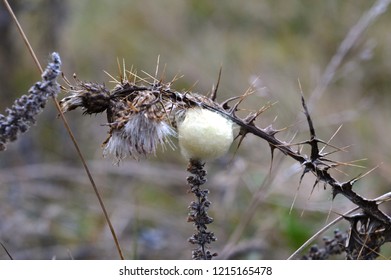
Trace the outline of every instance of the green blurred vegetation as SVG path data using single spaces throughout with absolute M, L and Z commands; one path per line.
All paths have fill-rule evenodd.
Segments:
M 95 0 L 41 1 L 10 1 L 42 64 L 46 63 L 49 53 L 58 50 L 63 61 L 63 72 L 71 80 L 73 72 L 82 80 L 111 83 L 104 70 L 117 76 L 117 59 L 125 61 L 128 68 L 154 73 L 158 56 L 167 81 L 178 75 L 184 76 L 172 86 L 178 90 L 189 89 L 206 95 L 216 83 L 219 69 L 223 68 L 218 101 L 246 92 L 257 76 L 254 94 L 242 106 L 255 110 L 269 102 L 279 102 L 260 117 L 259 125 L 264 127 L 272 123 L 277 128 L 289 127 L 279 138 L 288 141 L 297 133 L 294 142 L 307 139 L 308 133 L 300 103 L 299 79 L 305 96 L 309 98 L 319 82 L 321 75 L 347 33 L 374 1 L 249 0 L 245 1 L 169 0 L 119 1 Z M 32 129 L 0 154 L 0 238 L 15 259 L 117 259 L 118 255 L 95 196 L 69 139 L 53 105 L 49 104 Z M 254 248 L 236 252 L 235 258 L 285 259 L 304 241 L 324 225 L 331 209 L 329 220 L 353 207 L 345 198 L 338 197 L 332 202 L 329 188 L 318 186 L 312 191 L 314 178 L 307 174 L 298 190 L 300 173 L 297 165 L 277 152 L 273 168 L 275 177 L 262 186 L 269 173 L 270 155 L 268 144 L 249 135 L 233 157 L 235 146 L 227 157 L 207 164 L 211 205 L 210 215 L 216 219 L 210 228 L 218 238 L 211 251 L 221 252 L 246 213 L 247 207 L 262 185 L 260 203 L 239 240 L 238 248 Z M 168 150 L 153 157 L 137 162 L 129 158 L 119 166 L 112 165 L 111 160 L 102 158 L 101 144 L 106 137 L 105 116 L 83 116 L 79 110 L 66 115 L 100 189 L 127 258 L 156 259 L 189 259 L 192 251 L 187 239 L 193 232 L 192 224 L 186 223 L 187 207 L 192 199 L 186 188 L 186 162 L 177 151 Z M 335 73 L 335 78 L 318 101 L 310 108 L 318 136 L 327 141 L 342 123 L 342 128 L 332 141 L 333 145 L 342 147 L 350 145 L 349 152 L 334 154 L 334 159 L 344 161 L 367 158 L 362 164 L 368 168 L 346 167 L 334 175 L 341 180 L 347 180 L 381 163 L 380 167 L 355 185 L 358 192 L 369 199 L 390 191 L 391 149 L 390 105 L 391 41 L 390 28 L 390 9 L 369 27 Z M 0 55 L 0 108 L 1 112 L 40 78 L 39 74 L 5 8 L 0 6 L 2 37 Z M 0 249 L 0 259 L 7 259 L 7 255 Z M 297 193 L 293 212 L 288 214 Z M 340 223 L 338 227 L 344 229 L 348 224 Z M 388 259 L 391 252 L 382 252 Z

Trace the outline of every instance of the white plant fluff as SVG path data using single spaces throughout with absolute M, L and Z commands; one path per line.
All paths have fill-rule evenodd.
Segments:
M 178 124 L 178 134 L 179 144 L 182 155 L 189 159 L 196 159 L 200 160 L 213 159 L 217 158 L 225 154 L 228 150 L 233 141 L 233 123 L 228 119 L 219 114 L 206 109 L 198 108 L 192 108 L 187 110 L 183 121 Z

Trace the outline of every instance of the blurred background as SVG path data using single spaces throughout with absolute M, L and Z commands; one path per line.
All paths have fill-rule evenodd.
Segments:
M 379 165 L 375 171 L 355 184 L 355 190 L 364 197 L 374 198 L 390 191 L 391 149 L 391 95 L 391 58 L 390 9 L 380 16 L 360 36 L 338 66 L 330 74 L 333 79 L 322 89 L 324 71 L 349 31 L 376 1 L 249 0 L 245 1 L 169 0 L 163 1 L 42 0 L 38 1 L 9 1 L 42 64 L 46 65 L 50 52 L 58 51 L 63 61 L 62 71 L 70 80 L 75 72 L 79 79 L 103 83 L 111 88 L 110 79 L 103 71 L 118 75 L 117 59 L 126 61 L 127 67 L 154 74 L 158 57 L 167 80 L 183 75 L 172 87 L 178 90 L 190 89 L 206 95 L 216 83 L 220 65 L 223 69 L 217 101 L 242 94 L 252 85 L 256 91 L 243 103 L 242 108 L 257 109 L 268 103 L 277 103 L 259 118 L 257 125 L 288 129 L 278 134 L 280 140 L 298 142 L 308 139 L 308 130 L 300 102 L 300 85 L 309 104 L 318 137 L 326 141 L 343 125 L 330 144 L 340 147 L 350 147 L 344 152 L 333 154 L 332 159 L 345 162 L 366 159 L 357 163 L 365 167 L 343 167 L 332 173 L 338 180 L 346 181 Z M 118 254 L 96 197 L 69 138 L 51 101 L 39 117 L 36 125 L 0 153 L 0 241 L 15 259 L 118 259 Z M 210 250 L 231 259 L 286 259 L 306 240 L 327 223 L 354 206 L 342 196 L 332 200 L 330 188 L 322 184 L 314 186 L 315 178 L 308 173 L 299 187 L 301 168 L 291 159 L 276 151 L 271 176 L 269 174 L 271 158 L 269 146 L 264 140 L 248 135 L 238 150 L 236 141 L 229 154 L 218 160 L 207 162 L 209 199 L 212 203 L 209 214 L 215 219 L 209 228 L 218 238 Z M 66 116 L 101 192 L 126 259 L 190 259 L 192 247 L 186 240 L 194 233 L 193 225 L 186 222 L 188 206 L 193 199 L 186 186 L 187 163 L 178 150 L 160 151 L 156 156 L 138 161 L 126 159 L 117 166 L 102 156 L 101 144 L 106 139 L 105 115 L 85 116 L 77 109 Z M 41 77 L 3 3 L 0 7 L 0 112 L 11 106 L 16 98 L 26 92 Z M 348 222 L 340 222 L 325 234 L 332 237 L 334 229 L 347 230 Z M 388 244 L 382 248 L 382 258 L 390 258 L 391 248 Z M 8 259 L 6 252 L 0 248 L 0 259 Z

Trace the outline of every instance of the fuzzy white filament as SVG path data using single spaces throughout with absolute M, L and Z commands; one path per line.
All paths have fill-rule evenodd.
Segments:
M 224 155 L 228 150 L 233 140 L 233 126 L 231 121 L 219 114 L 206 109 L 198 108 L 194 108 L 187 110 L 184 120 L 178 124 L 178 131 L 179 145 L 181 149 L 181 152 L 186 158 L 203 160 L 208 159 L 213 159 Z
M 151 120 L 142 114 L 138 114 L 130 118 L 126 124 L 120 129 L 115 129 L 104 149 L 104 155 L 111 154 L 115 157 L 117 163 L 128 155 L 136 159 L 137 159 L 141 156 L 145 156 L 149 154 L 155 154 L 159 144 L 163 146 L 167 143 L 172 147 L 174 147 L 170 139 L 171 136 L 175 136 L 175 132 L 166 122 Z

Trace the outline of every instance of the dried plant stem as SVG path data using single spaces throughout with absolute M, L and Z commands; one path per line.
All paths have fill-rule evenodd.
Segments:
M 387 11 L 388 6 L 391 2 L 391 0 L 377 0 L 373 5 L 359 20 L 350 30 L 344 39 L 339 46 L 335 54 L 327 66 L 320 79 L 320 81 L 315 89 L 311 95 L 311 97 L 308 103 L 311 108 L 313 103 L 319 99 L 325 90 L 334 78 L 336 72 L 341 65 L 344 59 L 348 53 L 354 46 L 358 41 L 364 32 L 379 16 Z
M 12 9 L 7 0 L 4 0 L 4 3 L 7 9 L 14 21 L 17 27 L 19 32 L 23 39 L 24 43 L 25 43 L 28 50 L 40 72 L 41 74 L 43 71 L 43 69 L 39 62 L 39 61 L 30 43 L 21 26 L 15 14 Z
M 191 159 L 188 166 L 187 171 L 193 174 L 186 179 L 190 188 L 190 192 L 194 194 L 197 200 L 190 203 L 189 210 L 188 222 L 193 222 L 196 228 L 196 232 L 189 238 L 189 242 L 198 246 L 192 252 L 192 259 L 199 260 L 210 260 L 217 255 L 216 253 L 212 254 L 207 248 L 208 244 L 216 240 L 214 233 L 207 230 L 207 225 L 213 222 L 213 218 L 209 217 L 207 211 L 211 203 L 208 201 L 207 196 L 209 194 L 209 190 L 205 189 L 201 189 L 201 187 L 206 181 L 206 172 L 204 169 L 204 163 L 198 160 Z
M 93 178 L 83 155 L 76 140 L 70 127 L 64 115 L 56 98 L 52 97 L 53 101 L 61 119 L 67 131 L 76 150 L 91 184 L 99 202 L 100 206 L 102 210 L 106 221 L 109 227 L 116 246 L 118 252 L 121 259 L 124 260 L 124 257 L 116 234 L 113 226 L 110 219 L 102 198 Z M 36 55 L 15 14 L 12 9 L 7 0 L 4 0 L 4 4 L 12 17 L 17 27 L 19 32 L 23 39 L 36 65 L 41 73 L 44 71 Z

